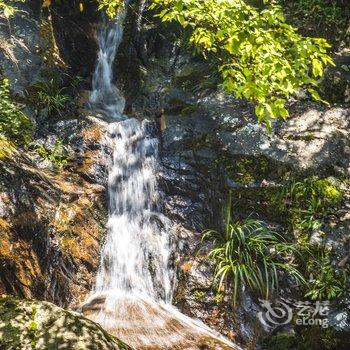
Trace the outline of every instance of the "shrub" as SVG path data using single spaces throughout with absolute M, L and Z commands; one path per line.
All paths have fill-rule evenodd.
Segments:
M 15 144 L 18 145 L 24 145 L 28 143 L 32 139 L 33 125 L 29 117 L 22 111 L 21 106 L 12 99 L 10 94 L 9 87 L 9 81 L 5 78 L 0 86 L 0 133 Z
M 26 0 L 18 0 L 12 1 L 4 0 L 0 0 L 0 15 L 4 16 L 5 18 L 9 18 L 13 16 L 17 10 L 13 3 L 16 2 L 23 2 Z
M 326 179 L 320 179 L 316 177 L 310 177 L 299 181 L 295 180 L 288 183 L 280 193 L 275 197 L 274 201 L 281 207 L 282 211 L 289 217 L 289 221 L 293 229 L 303 232 L 310 232 L 321 227 L 324 219 L 336 209 L 340 202 L 343 194 L 339 188 Z
M 306 290 L 305 297 L 309 298 L 312 300 L 331 300 L 336 299 L 346 294 L 349 289 L 348 281 L 347 280 L 349 271 L 345 268 L 341 269 L 332 264 L 331 252 L 325 248 L 317 248 L 314 255 L 309 256 L 308 259 L 307 269 L 311 277 L 305 286 L 306 286 Z

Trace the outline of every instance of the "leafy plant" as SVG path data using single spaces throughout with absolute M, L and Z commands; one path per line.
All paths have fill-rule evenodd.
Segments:
M 33 125 L 29 117 L 22 111 L 22 107 L 11 98 L 9 87 L 9 83 L 8 79 L 4 79 L 0 87 L 0 133 L 15 144 L 18 145 L 24 145 L 31 141 L 33 130 Z
M 8 158 L 12 156 L 15 151 L 15 147 L 13 143 L 10 141 L 4 136 L 0 134 L 0 160 L 4 158 Z
M 99 10 L 105 10 L 107 14 L 110 18 L 114 18 L 117 14 L 120 8 L 124 3 L 124 1 L 122 0 L 97 0 L 97 1 L 99 4 Z
M 256 104 L 255 111 L 259 121 L 264 123 L 271 129 L 271 120 L 279 117 L 285 118 L 289 115 L 285 105 L 289 96 L 297 92 L 300 88 L 305 87 L 314 99 L 321 100 L 315 88 L 317 84 L 317 79 L 323 75 L 325 65 L 334 63 L 326 51 L 330 46 L 325 39 L 304 37 L 298 33 L 295 28 L 287 24 L 281 7 L 270 0 L 264 0 L 265 5 L 262 10 L 251 5 L 245 0 L 154 0 L 150 8 L 161 11 L 158 15 L 163 21 L 168 22 L 176 21 L 190 32 L 189 40 L 197 52 L 207 57 L 214 57 L 220 62 L 218 69 L 221 74 L 223 87 L 230 93 L 234 93 L 238 98 L 245 98 Z
M 51 150 L 47 149 L 43 144 L 36 148 L 36 149 L 41 158 L 48 160 L 53 163 L 53 164 L 59 168 L 63 168 L 69 164 L 69 160 L 67 154 L 67 150 L 65 146 L 63 145 L 63 141 L 61 140 L 57 140 L 54 144 L 52 149 Z
M 67 104 L 71 102 L 71 98 L 66 92 L 66 88 L 59 88 L 57 84 L 53 80 L 47 81 L 40 81 L 30 87 L 27 91 L 27 96 L 30 102 L 36 105 L 41 109 L 46 109 L 51 116 L 54 112 L 60 114 Z
M 347 277 L 348 273 L 344 268 L 342 272 L 332 265 L 331 256 L 331 251 L 324 249 L 318 251 L 316 255 L 309 259 L 308 269 L 311 274 L 311 278 L 306 285 L 307 291 L 304 297 L 310 298 L 312 300 L 330 300 L 338 298 L 344 295 L 348 289 Z
M 205 298 L 207 294 L 205 291 L 199 290 L 195 290 L 192 294 L 195 299 L 197 300 L 201 300 Z
M 32 318 L 30 321 L 28 328 L 28 336 L 32 348 L 35 348 L 37 344 L 37 334 L 38 326 L 36 322 L 36 319 L 37 311 L 35 306 L 33 306 L 32 309 Z
M 263 222 L 252 219 L 248 219 L 242 222 L 231 222 L 231 198 L 227 210 L 226 227 L 223 233 L 215 230 L 208 230 L 204 232 L 203 239 L 213 242 L 214 248 L 210 251 L 209 256 L 215 262 L 216 268 L 215 278 L 219 284 L 219 290 L 225 285 L 233 290 L 232 295 L 233 303 L 236 303 L 239 287 L 245 285 L 265 298 L 269 298 L 274 291 L 278 290 L 279 283 L 278 272 L 283 271 L 294 277 L 297 281 L 301 282 L 305 281 L 298 269 L 288 262 L 288 258 L 293 254 L 297 253 L 295 246 L 284 239 L 281 235 L 267 227 Z
M 343 194 L 339 188 L 326 179 L 320 179 L 316 177 L 311 177 L 300 181 L 293 180 L 284 187 L 283 191 L 276 196 L 275 200 L 282 206 L 282 210 L 289 216 L 289 221 L 293 229 L 301 231 L 311 232 L 316 229 L 320 228 L 322 225 L 322 220 L 331 213 L 333 212 L 340 202 Z
M 5 0 L 0 0 L 0 15 L 2 15 L 6 18 L 10 18 L 11 17 L 16 13 L 17 9 L 14 5 L 15 2 L 23 2 L 26 0 L 17 0 L 13 1 Z

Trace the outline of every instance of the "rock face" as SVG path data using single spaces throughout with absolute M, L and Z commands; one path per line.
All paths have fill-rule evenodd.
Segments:
M 96 60 L 97 46 L 95 35 L 96 24 L 99 18 L 96 3 L 92 2 L 84 6 L 84 15 L 79 11 L 79 3 L 68 2 L 59 4 L 53 3 L 53 8 L 47 9 L 40 0 L 28 1 L 15 3 L 18 10 L 9 20 L 0 17 L 1 28 L 0 35 L 0 53 L 2 74 L 10 80 L 12 90 L 16 93 L 23 96 L 24 90 L 38 80 L 57 79 L 60 83 L 64 83 L 74 76 L 86 77 L 91 74 Z
M 102 350 L 131 350 L 131 348 L 106 332 L 100 326 L 76 313 L 72 312 L 66 311 L 48 302 L 42 302 L 19 300 L 9 297 L 0 297 L 0 348 L 8 350 L 23 350 L 27 349 L 46 350 L 64 349 L 68 350 L 75 349 Z
M 174 265 L 178 266 L 178 279 L 174 302 L 185 314 L 199 319 L 236 342 L 255 350 L 257 338 L 264 333 L 257 317 L 259 308 L 250 295 L 244 292 L 236 310 L 232 307 L 226 295 L 212 286 L 214 265 L 206 259 L 209 246 L 201 242 L 202 230 L 211 227 L 220 227 L 228 189 L 238 190 L 237 200 L 243 205 L 235 207 L 237 217 L 245 217 L 254 211 L 260 218 L 274 223 L 275 217 L 268 215 L 266 207 L 258 198 L 258 193 L 266 187 L 278 185 L 286 175 L 301 177 L 313 175 L 343 179 L 349 176 L 350 143 L 349 138 L 349 105 L 330 108 L 307 101 L 291 101 L 291 116 L 286 122 L 276 122 L 271 134 L 256 122 L 252 106 L 220 91 L 209 67 L 199 59 L 194 58 L 176 44 L 176 31 L 166 31 L 151 20 L 145 25 L 136 5 L 146 6 L 147 1 L 132 1 L 126 24 L 125 38 L 116 63 L 118 83 L 127 100 L 127 113 L 135 117 L 152 119 L 159 116 L 161 146 L 159 183 L 163 192 L 164 210 L 174 223 Z M 90 92 L 82 90 L 74 102 L 77 108 L 41 122 L 33 112 L 37 125 L 34 146 L 24 154 L 13 150 L 8 154 L 0 154 L 0 293 L 10 293 L 21 297 L 45 299 L 62 306 L 74 305 L 82 302 L 91 289 L 99 262 L 100 247 L 105 231 L 107 216 L 105 182 L 107 178 L 105 150 L 101 147 L 105 125 L 83 108 Z M 87 7 L 84 14 L 79 13 L 78 2 L 55 2 L 51 10 L 41 7 L 41 1 L 30 1 L 19 5 L 22 10 L 11 21 L 11 31 L 3 26 L 0 34 L 1 68 L 4 75 L 9 77 L 13 91 L 20 95 L 39 78 L 55 75 L 65 82 L 68 74 L 89 77 L 97 55 L 93 29 L 97 20 L 94 8 Z M 349 189 L 345 187 L 342 207 L 326 227 L 327 243 L 336 249 L 340 263 L 348 264 L 350 218 Z M 13 317 L 9 310 L 17 305 L 30 319 L 38 314 L 31 310 L 38 308 L 44 313 L 49 304 L 21 303 L 6 299 L 0 306 L 0 313 L 6 318 Z M 49 157 L 44 159 L 38 155 L 37 148 L 42 147 L 52 152 L 58 143 L 64 144 L 63 159 L 68 162 L 62 167 Z M 104 337 L 98 349 L 109 349 L 108 339 Z M 76 314 L 68 314 L 69 325 L 78 321 Z M 1 334 L 3 325 L 0 320 L 0 349 L 5 336 Z M 137 317 L 143 305 L 135 305 Z
M 66 103 L 64 112 L 51 115 L 35 101 L 30 101 L 25 89 L 29 89 L 39 81 L 54 82 L 52 86 L 58 91 L 62 85 L 70 88 L 70 93 L 76 97 L 73 85 L 73 77 L 80 76 L 79 81 L 92 73 L 95 62 L 97 50 L 95 36 L 95 25 L 99 18 L 95 1 L 85 5 L 83 15 L 76 2 L 55 3 L 48 9 L 43 1 L 16 2 L 17 12 L 8 20 L 1 18 L 0 45 L 0 66 L 3 76 L 9 78 L 12 91 L 31 106 L 26 109 L 35 126 L 34 140 L 24 154 L 19 151 L 0 155 L 0 293 L 10 293 L 23 297 L 45 299 L 63 305 L 80 303 L 91 289 L 99 262 L 100 242 L 104 234 L 107 214 L 105 185 L 106 179 L 106 164 L 101 145 L 105 125 L 96 119 L 89 119 L 89 112 L 83 109 L 86 98 L 75 103 Z
M 0 158 L 0 235 L 1 239 L 0 254 L 0 293 L 10 293 L 23 297 L 45 299 L 60 305 L 74 304 L 82 301 L 90 290 L 94 280 L 94 276 L 99 264 L 100 241 L 104 233 L 107 216 L 104 181 L 106 180 L 104 158 L 101 152 L 101 139 L 104 127 L 96 123 L 74 119 L 57 122 L 53 127 L 55 134 L 48 132 L 45 138 L 39 139 L 49 150 L 58 138 L 64 141 L 68 164 L 66 169 L 61 169 L 48 160 L 40 158 L 35 150 L 25 156 L 16 151 L 7 157 Z
M 208 261 L 206 253 L 211 248 L 201 242 L 202 230 L 211 227 L 219 227 L 222 222 L 222 209 L 225 205 L 228 188 L 235 189 L 241 206 L 235 206 L 235 216 L 244 218 L 253 212 L 265 221 L 275 223 L 277 217 L 269 216 L 259 200 L 259 192 L 270 186 L 278 186 L 288 177 L 304 178 L 310 176 L 347 178 L 350 174 L 349 162 L 350 150 L 349 118 L 350 110 L 348 105 L 330 108 L 320 104 L 306 101 L 291 101 L 289 108 L 291 116 L 287 121 L 276 122 L 271 134 L 257 123 L 252 106 L 243 101 L 238 101 L 220 91 L 213 80 L 211 68 L 200 59 L 191 57 L 172 40 L 175 32 L 162 31 L 162 26 L 152 28 L 145 24 L 141 37 L 141 50 L 147 58 L 139 56 L 141 64 L 141 90 L 132 103 L 133 115 L 155 119 L 164 110 L 160 120 L 161 166 L 160 184 L 164 193 L 165 210 L 176 226 L 173 239 L 176 253 L 175 261 L 178 267 L 178 282 L 174 302 L 184 313 L 200 319 L 231 339 L 240 340 L 249 348 L 255 349 L 257 338 L 265 334 L 258 320 L 259 305 L 245 292 L 236 309 L 232 309 L 226 296 L 213 288 L 213 267 Z M 349 227 L 348 189 L 344 188 L 343 202 L 338 214 L 333 218 L 330 231 L 335 239 L 331 242 L 341 253 L 338 262 L 345 258 L 348 240 L 343 234 L 345 227 Z M 250 190 L 253 194 L 247 199 L 247 194 Z

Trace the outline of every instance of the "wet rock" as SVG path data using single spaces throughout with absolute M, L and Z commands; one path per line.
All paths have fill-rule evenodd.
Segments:
M 106 163 L 105 158 L 101 156 L 101 140 L 104 130 L 100 124 L 74 120 L 61 120 L 50 126 L 46 136 L 39 140 L 51 153 L 57 140 L 61 140 L 63 146 L 70 152 L 68 165 L 62 168 L 55 166 L 50 158 L 42 160 L 40 155 L 34 150 L 24 155 L 17 152 L 10 157 L 0 159 L 0 226 L 5 229 L 0 230 L 1 239 L 0 256 L 0 293 L 11 293 L 29 298 L 34 297 L 55 302 L 59 305 L 77 304 L 84 299 L 91 289 L 99 262 L 100 243 L 105 231 L 107 216 L 105 182 Z
M 203 349 L 214 350 L 225 350 L 234 349 L 239 350 L 240 347 L 226 339 L 216 332 L 211 330 L 202 323 L 192 319 L 182 314 L 171 305 L 160 303 L 146 297 L 138 296 L 129 293 L 129 295 L 108 293 L 98 293 L 91 296 L 81 308 L 82 311 L 85 316 L 101 324 L 110 333 L 125 341 L 136 349 L 140 349 L 151 350 L 155 349 L 190 350 L 199 350 Z M 112 316 L 107 318 L 99 316 L 107 313 Z

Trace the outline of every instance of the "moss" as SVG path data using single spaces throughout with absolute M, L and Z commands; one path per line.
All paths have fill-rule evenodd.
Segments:
M 194 299 L 198 300 L 202 300 L 207 296 L 207 292 L 203 290 L 195 290 L 192 293 L 192 297 L 193 295 Z
M 213 299 L 214 303 L 218 305 L 222 303 L 225 299 L 225 295 L 222 292 L 218 291 L 217 291 Z
M 292 178 L 282 180 L 281 184 L 264 187 L 238 188 L 233 190 L 233 207 L 234 211 L 248 213 L 253 212 L 264 215 L 268 219 L 284 224 L 290 229 L 299 231 L 299 235 L 311 232 L 317 224 L 321 225 L 328 216 L 336 211 L 340 204 L 342 199 L 342 192 L 340 188 L 327 179 L 322 179 L 315 177 L 310 177 L 302 179 Z M 235 165 L 231 165 L 231 175 L 236 181 L 248 179 L 254 174 L 252 170 L 248 171 L 251 163 L 246 162 Z M 261 172 L 267 179 L 271 174 L 272 163 L 266 167 L 264 161 Z M 238 174 L 236 173 L 239 166 L 242 172 Z M 259 176 L 254 179 L 259 181 L 263 178 Z
M 29 300 L 19 300 L 9 296 L 2 296 L 0 300 L 0 349 L 39 349 L 47 350 L 60 349 L 64 350 L 75 349 L 88 349 L 115 350 L 115 349 L 132 350 L 127 345 L 110 335 L 97 324 L 75 313 L 67 311 L 47 302 L 40 302 Z
M 260 182 L 263 180 L 276 176 L 276 167 L 274 163 L 265 156 L 260 156 L 256 157 L 252 156 L 234 156 L 227 152 L 223 151 L 220 156 L 216 160 L 216 164 L 224 167 L 229 177 L 236 182 L 240 184 L 245 185 L 252 183 Z
M 310 133 L 308 133 L 304 135 L 296 135 L 298 134 L 293 135 L 289 135 L 288 138 L 289 140 L 293 140 L 296 141 L 301 140 L 307 142 L 309 142 L 315 139 L 316 138 L 314 134 Z
M 183 114 L 183 111 L 185 111 L 184 115 L 188 115 L 192 113 L 192 112 L 191 111 L 196 110 L 198 107 L 183 100 L 178 98 L 171 98 L 168 102 L 164 112 L 167 114 L 176 115 Z M 191 113 L 187 113 L 190 112 L 191 112 Z
M 188 106 L 183 109 L 182 108 L 181 115 L 190 115 L 196 113 L 199 109 L 198 105 L 192 105 Z
M 174 85 L 183 88 L 181 89 L 189 90 L 195 93 L 200 92 L 204 92 L 208 93 L 216 90 L 220 80 L 219 74 L 217 73 L 217 69 L 214 61 L 208 62 L 202 61 L 195 62 L 189 63 L 185 66 L 178 72 L 176 74 L 174 78 Z

